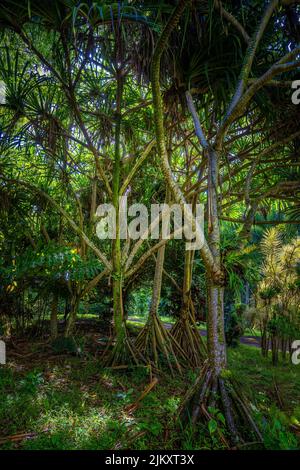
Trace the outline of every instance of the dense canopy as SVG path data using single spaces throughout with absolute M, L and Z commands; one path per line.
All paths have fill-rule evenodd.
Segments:
M 0 334 L 13 349 L 19 338 L 40 338 L 52 354 L 74 354 L 80 362 L 92 354 L 102 373 L 150 369 L 150 384 L 145 391 L 146 396 L 167 374 L 184 381 L 194 373 L 187 395 L 182 388 L 176 410 L 183 435 L 173 444 L 180 449 L 190 427 L 211 437 L 192 445 L 202 448 L 236 448 L 250 445 L 276 447 L 267 441 L 268 431 L 261 424 L 261 417 L 228 362 L 227 353 L 247 331 L 258 332 L 264 364 L 292 364 L 294 341 L 300 338 L 299 282 L 300 166 L 300 1 L 270 0 L 89 1 L 59 0 L 50 1 L 0 1 Z M 174 220 L 170 218 L 169 237 L 163 237 L 162 226 L 167 214 L 161 211 L 142 234 L 140 218 L 134 223 L 141 236 L 135 239 L 129 236 L 121 215 L 126 197 L 127 208 L 142 203 L 150 215 L 154 204 L 176 205 L 184 211 L 187 224 L 202 241 L 200 249 L 188 250 L 186 240 L 178 238 Z M 109 205 L 116 215 L 114 237 L 99 240 L 98 223 Z M 300 407 L 293 430 L 285 431 L 286 448 L 298 448 Z M 103 338 L 93 349 L 90 328 Z M 202 225 L 196 217 L 196 207 L 201 204 L 205 217 Z M 128 213 L 128 224 L 142 209 Z M 8 436 L 9 432 L 0 428 L 0 435 Z M 158 237 L 150 237 L 156 226 Z M 124 448 L 131 448 L 130 438 Z

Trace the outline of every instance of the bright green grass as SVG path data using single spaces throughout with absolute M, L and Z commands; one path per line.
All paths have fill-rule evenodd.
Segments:
M 139 316 L 135 315 L 129 315 L 129 319 L 127 320 L 127 324 L 133 325 L 134 324 L 139 326 L 143 326 L 146 322 L 147 321 L 147 317 Z M 172 317 L 166 316 L 159 316 L 160 320 L 164 323 L 173 324 L 175 324 L 176 320 Z M 202 322 L 198 325 L 197 324 L 198 329 L 202 330 L 206 330 L 206 323 Z
M 271 363 L 271 357 L 266 358 L 262 357 L 261 353 L 259 348 L 255 348 L 251 346 L 241 345 L 238 348 L 228 348 L 229 365 L 238 379 L 242 381 L 246 390 L 253 393 L 256 398 L 262 393 L 268 393 L 271 389 L 274 390 L 274 382 L 278 385 L 282 399 L 287 409 L 291 411 L 298 406 L 300 412 L 300 366 L 292 364 L 286 361 L 285 363 L 281 362 L 278 366 L 274 367 Z
M 175 426 L 174 421 L 180 401 L 196 375 L 188 370 L 183 377 L 171 378 L 168 374 L 161 378 L 158 384 L 143 400 L 137 410 L 132 414 L 126 413 L 126 406 L 134 402 L 142 392 L 149 381 L 148 371 L 139 367 L 125 373 L 102 369 L 99 360 L 70 357 L 65 360 L 57 359 L 55 364 L 44 361 L 32 368 L 29 363 L 24 362 L 25 369 L 18 367 L 14 360 L 0 370 L 0 437 L 25 432 L 35 432 L 37 436 L 17 444 L 7 443 L 1 448 L 43 449 L 177 449 L 178 430 Z M 300 366 L 280 365 L 275 368 L 270 364 L 270 360 L 262 358 L 259 349 L 242 345 L 229 351 L 229 366 L 233 373 L 242 384 L 246 394 L 251 400 L 254 414 L 264 433 L 267 448 L 276 449 L 285 449 L 300 448 L 295 437 L 289 430 L 290 424 L 300 422 Z M 188 427 L 181 435 L 181 449 L 203 449 L 216 448 L 217 444 L 205 426 L 199 428 L 193 437 Z M 284 405 L 284 412 L 279 410 L 274 391 L 274 379 L 279 387 Z
M 147 320 L 147 316 L 129 315 L 129 319 L 133 321 L 138 322 L 144 325 Z M 169 323 L 174 324 L 176 320 L 172 317 L 166 316 L 159 316 L 160 320 L 164 323 Z
M 87 319 L 97 321 L 97 315 L 90 313 L 78 313 L 77 315 L 77 319 Z M 58 314 L 58 318 L 59 320 L 63 320 L 64 318 L 64 314 Z
M 255 336 L 260 337 L 261 335 L 261 334 L 260 330 L 256 329 L 257 328 L 249 329 L 251 328 L 246 328 L 244 331 L 243 335 L 246 336 Z

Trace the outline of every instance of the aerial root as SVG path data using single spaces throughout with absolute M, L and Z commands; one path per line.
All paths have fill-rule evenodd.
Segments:
M 205 344 L 204 344 L 199 331 L 193 318 L 190 312 L 183 312 L 180 317 L 177 321 L 172 328 L 170 333 L 183 350 L 189 361 L 190 365 L 194 368 L 202 366 L 204 361 L 207 356 L 207 352 Z
M 150 362 L 153 362 L 157 369 L 163 358 L 165 359 L 173 376 L 176 369 L 181 375 L 182 371 L 182 367 L 188 363 L 188 359 L 181 347 L 178 343 L 175 338 L 173 338 L 158 317 L 154 313 L 148 317 L 147 322 L 136 339 L 135 346 L 138 351 Z
M 149 365 L 145 358 L 140 351 L 138 351 L 129 336 L 126 328 L 124 325 L 124 333 L 122 338 L 117 338 L 117 340 L 111 339 L 108 344 L 102 356 L 103 360 L 103 366 L 106 367 L 119 367 L 117 368 L 127 367 L 131 365 L 139 366 L 140 365 Z
M 248 404 L 241 392 L 241 387 L 230 375 L 226 376 L 214 374 L 207 361 L 199 376 L 187 394 L 183 402 L 179 411 L 181 426 L 189 423 L 194 427 L 198 422 L 202 422 L 206 423 L 212 419 L 217 419 L 212 412 L 212 409 L 222 413 L 225 419 L 225 424 L 220 423 L 216 431 L 219 438 L 223 445 L 228 448 L 251 445 L 251 441 L 261 445 L 263 444 L 263 438 L 253 418 Z

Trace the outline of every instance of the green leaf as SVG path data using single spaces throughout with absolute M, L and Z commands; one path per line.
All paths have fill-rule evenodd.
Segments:
M 217 429 L 218 425 L 216 420 L 212 419 L 211 419 L 208 424 L 208 427 L 210 434 L 216 433 L 215 432 Z

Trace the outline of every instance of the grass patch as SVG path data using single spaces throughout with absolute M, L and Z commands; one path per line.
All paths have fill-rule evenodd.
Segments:
M 100 360 L 92 357 L 80 358 L 71 356 L 64 359 L 58 357 L 53 361 L 44 360 L 37 363 L 24 363 L 25 359 L 9 360 L 7 366 L 0 368 L 0 437 L 9 436 L 21 433 L 33 433 L 28 438 L 17 442 L 7 442 L 2 444 L 1 449 L 174 449 L 178 448 L 187 450 L 219 448 L 212 435 L 210 435 L 206 426 L 199 427 L 193 436 L 189 428 L 178 432 L 175 422 L 179 405 L 185 392 L 196 376 L 194 372 L 188 370 L 183 377 L 162 376 L 158 384 L 142 401 L 139 407 L 132 413 L 126 412 L 126 407 L 137 399 L 145 388 L 149 381 L 148 371 L 144 368 L 136 368 L 122 373 L 102 368 Z M 284 364 L 273 367 L 268 359 L 262 357 L 259 349 L 241 345 L 234 349 L 229 349 L 229 366 L 250 399 L 255 416 L 264 434 L 267 448 L 274 449 L 289 449 L 300 448 L 296 435 L 291 430 L 291 426 L 300 422 L 300 367 Z M 278 403 L 274 383 L 278 389 L 283 403 Z M 178 440 L 179 433 L 181 442 L 179 447 Z

